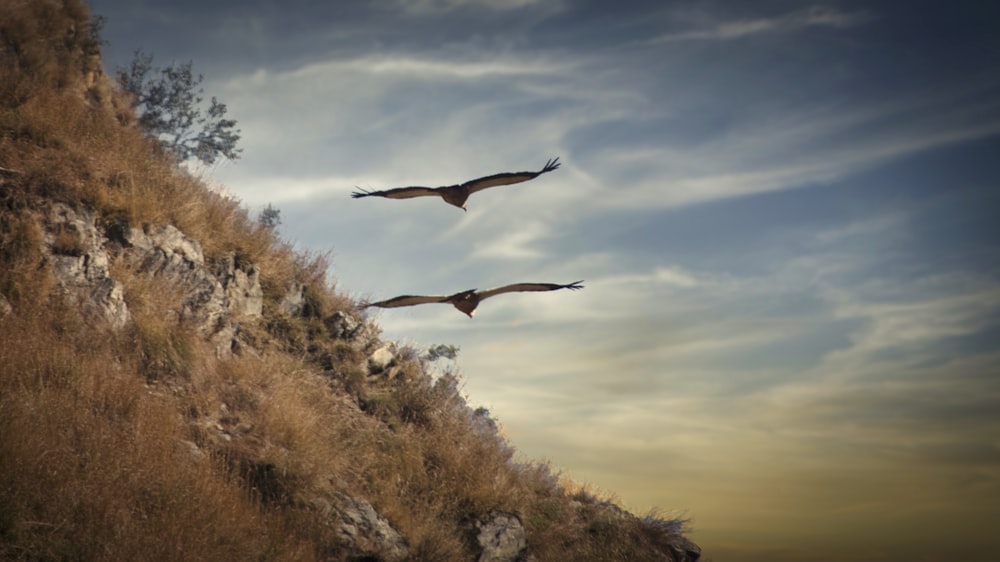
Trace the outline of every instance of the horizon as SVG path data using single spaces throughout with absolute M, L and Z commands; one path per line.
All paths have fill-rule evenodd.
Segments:
M 208 97 L 217 96 L 242 131 L 242 159 L 200 171 L 255 211 L 269 204 L 281 210 L 280 234 L 301 249 L 332 254 L 330 274 L 340 291 L 374 301 L 405 294 L 446 294 L 513 283 L 587 281 L 585 290 L 509 295 L 482 303 L 473 321 L 445 305 L 372 312 L 388 338 L 418 347 L 454 344 L 470 405 L 488 407 L 521 455 L 550 462 L 574 480 L 615 495 L 631 510 L 682 514 L 692 520 L 690 536 L 713 561 L 983 560 L 1000 545 L 988 523 L 1000 516 L 1000 349 L 1000 231 L 995 225 L 1000 137 L 998 8 L 978 3 L 736 2 L 627 2 L 612 10 L 597 2 L 454 0 L 197 4 L 90 0 L 92 13 L 105 17 L 103 59 L 109 76 L 141 47 L 159 66 L 192 60 Z M 473 194 L 465 213 L 435 198 L 352 200 L 352 190 L 448 185 L 499 172 L 537 169 L 556 156 L 563 166 L 528 182 Z

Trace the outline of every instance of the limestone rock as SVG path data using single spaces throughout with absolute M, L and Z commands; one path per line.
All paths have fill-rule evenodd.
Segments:
M 331 506 L 339 521 L 338 535 L 343 546 L 349 550 L 351 559 L 376 560 L 383 560 L 387 562 L 395 562 L 405 560 L 409 553 L 406 542 L 384 517 L 379 514 L 369 502 L 343 493 L 337 493 Z
M 190 239 L 174 226 L 169 224 L 151 228 L 148 233 L 144 229 L 132 228 L 125 228 L 122 232 L 123 241 L 129 246 L 139 250 L 143 253 L 150 253 L 158 250 L 169 255 L 174 255 L 194 265 L 201 266 L 205 263 L 204 256 L 200 245 L 196 240 Z
M 353 339 L 359 332 L 362 328 L 362 323 L 350 315 L 341 311 L 337 311 L 325 319 L 325 323 L 331 335 L 336 338 L 341 339 Z
M 293 317 L 301 315 L 305 304 L 305 285 L 294 281 L 286 293 L 282 298 L 278 306 L 278 310 L 284 314 Z
M 261 318 L 263 309 L 263 292 L 259 279 L 259 266 L 237 260 L 235 254 L 229 254 L 223 258 L 217 266 L 216 275 L 223 287 L 229 302 L 228 307 L 236 318 Z
M 368 370 L 370 374 L 374 375 L 382 373 L 392 366 L 396 359 L 395 345 L 391 343 L 386 343 L 372 352 L 368 359 Z
M 130 319 L 121 284 L 109 276 L 110 259 L 105 246 L 106 240 L 97 227 L 94 212 L 87 210 L 76 210 L 64 204 L 56 203 L 49 208 L 44 220 L 44 239 L 50 253 L 50 261 L 57 284 L 70 301 L 80 306 L 86 317 L 102 319 L 116 329 L 124 327 Z
M 476 521 L 476 527 L 478 531 L 477 541 L 482 550 L 478 562 L 514 562 L 522 559 L 522 555 L 527 547 L 526 532 L 519 518 L 515 515 L 495 511 L 490 513 L 484 521 Z
M 263 293 L 259 280 L 259 268 L 253 264 L 242 263 L 232 254 L 222 257 L 212 268 L 208 267 L 200 244 L 170 224 L 144 229 L 122 227 L 118 235 L 124 247 L 124 254 L 127 260 L 137 265 L 139 271 L 155 277 L 159 277 L 181 289 L 184 295 L 179 314 L 181 320 L 192 322 L 199 334 L 209 339 L 215 346 L 217 355 L 223 357 L 230 355 L 237 344 L 239 329 L 236 320 L 261 318 L 263 305 Z

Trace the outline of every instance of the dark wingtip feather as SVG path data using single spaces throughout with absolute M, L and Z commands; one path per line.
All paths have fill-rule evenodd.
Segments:
M 372 195 L 372 192 L 359 187 L 357 187 L 358 190 L 351 193 L 351 198 L 359 198 L 368 196 Z
M 565 288 L 573 290 L 578 290 L 584 288 L 584 286 L 580 283 L 583 283 L 583 279 L 578 281 L 574 282 L 565 286 L 564 288 Z
M 559 162 L 559 157 L 548 160 L 540 173 L 544 173 L 549 172 L 555 170 L 559 168 L 561 164 Z

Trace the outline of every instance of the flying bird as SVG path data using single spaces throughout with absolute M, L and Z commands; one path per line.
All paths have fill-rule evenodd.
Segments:
M 531 180 L 542 174 L 553 171 L 559 168 L 559 157 L 547 161 L 542 170 L 535 172 L 525 172 L 500 173 L 475 179 L 462 184 L 432 188 L 415 186 L 407 187 L 402 187 L 379 191 L 371 191 L 360 188 L 351 194 L 353 198 L 377 196 L 393 199 L 405 199 L 424 196 L 440 196 L 445 202 L 465 210 L 468 197 L 472 194 L 491 187 L 515 184 Z
M 481 291 L 473 289 L 445 296 L 423 296 L 405 295 L 382 301 L 367 304 L 366 307 L 392 308 L 431 303 L 450 303 L 457 309 L 472 318 L 479 303 L 486 299 L 500 294 L 512 292 L 527 292 L 550 291 L 562 289 L 577 290 L 583 288 L 582 280 L 568 284 L 538 283 L 518 283 Z

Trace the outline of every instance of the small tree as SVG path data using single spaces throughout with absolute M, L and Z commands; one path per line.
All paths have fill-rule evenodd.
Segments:
M 449 344 L 438 344 L 430 347 L 426 352 L 425 357 L 428 361 L 433 362 L 443 357 L 452 360 L 456 360 L 460 348 L 457 346 Z
M 234 161 L 243 150 L 235 148 L 241 132 L 235 128 L 236 121 L 224 118 L 228 108 L 213 96 L 207 114 L 202 114 L 200 107 L 203 91 L 199 86 L 203 80 L 203 75 L 193 76 L 191 62 L 154 69 L 152 65 L 153 57 L 137 50 L 129 68 L 118 67 L 117 72 L 118 82 L 125 91 L 133 95 L 133 107 L 142 108 L 139 125 L 183 161 L 194 157 L 207 164 L 213 164 L 221 155 Z
M 270 203 L 258 214 L 258 222 L 262 225 L 272 229 L 272 230 L 281 224 L 280 209 L 274 207 Z

